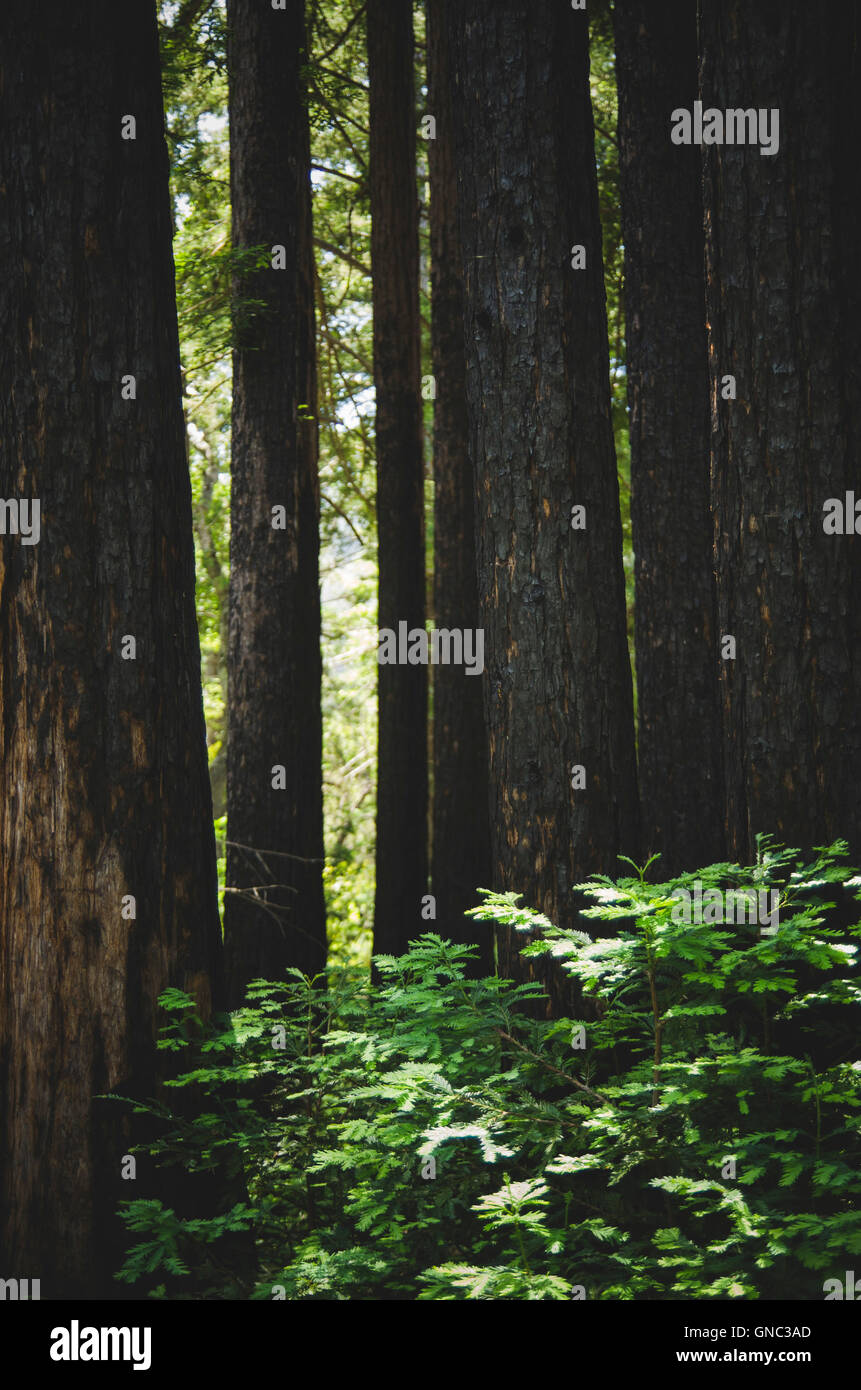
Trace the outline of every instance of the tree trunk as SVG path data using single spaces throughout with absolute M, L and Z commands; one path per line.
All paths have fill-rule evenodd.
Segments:
M 477 629 L 479 622 L 475 543 L 472 459 L 469 450 L 465 381 L 466 371 L 463 329 L 463 279 L 456 220 L 457 182 L 454 155 L 446 13 L 451 0 L 426 0 L 428 67 L 428 109 L 436 121 L 435 138 L 428 141 L 432 294 L 432 357 L 435 386 L 433 456 L 435 500 L 434 527 L 434 625 L 442 629 Z M 464 920 L 464 912 L 479 901 L 475 888 L 489 886 L 491 878 L 487 759 L 481 679 L 454 665 L 437 665 L 433 671 L 433 763 L 432 886 L 436 901 L 437 931 L 461 941 L 478 939 L 482 945 L 481 962 L 488 969 L 492 961 L 486 926 Z
M 236 1006 L 252 977 L 279 978 L 290 965 L 312 975 L 324 969 L 326 958 L 325 910 L 322 883 L 323 839 L 321 760 L 322 745 L 316 393 L 309 137 L 301 65 L 306 61 L 303 0 L 291 0 L 283 12 L 250 0 L 228 0 L 228 26 L 233 244 L 248 255 L 257 247 L 262 266 L 237 275 L 233 387 L 228 732 L 228 837 L 225 935 L 230 1001 Z
M 372 229 L 374 376 L 376 399 L 377 502 L 379 578 L 379 628 L 398 632 L 399 623 L 406 622 L 408 631 L 425 627 L 425 573 L 419 296 L 418 210 L 417 206 L 412 11 L 411 0 L 368 0 L 367 33 L 370 92 L 370 194 Z M 384 664 L 379 666 L 378 783 L 374 952 L 398 954 L 422 928 L 422 897 L 427 891 L 427 666 Z
M 664 876 L 719 860 L 724 854 L 718 685 L 715 664 L 715 602 L 709 486 L 709 413 L 700 150 L 676 146 L 669 139 L 669 113 L 693 102 L 697 79 L 696 0 L 668 0 L 659 6 L 644 0 L 617 0 L 614 8 L 619 105 L 619 130 L 626 301 L 627 379 L 630 416 L 632 511 L 636 591 L 635 624 L 642 842 L 644 855 L 662 853 L 656 872 Z
M 0 1072 L 4 1275 L 40 1279 L 42 1298 L 102 1296 L 110 1290 L 112 1214 L 119 1199 L 141 1194 L 120 1176 L 130 1128 L 119 1105 L 94 1100 L 100 1093 L 153 1094 L 156 1076 L 156 997 L 170 984 L 190 989 L 208 1014 L 218 982 L 221 947 L 195 611 L 191 503 L 182 413 L 168 190 L 155 9 L 148 0 L 70 5 L 61 0 L 8 0 L 0 12 L 0 240 L 4 272 L 0 282 L 0 481 L 7 525 L 0 547 Z M 8 499 L 40 499 L 39 539 L 11 533 Z
M 567 928 L 575 924 L 574 884 L 590 871 L 615 872 L 617 852 L 636 853 L 636 785 L 631 680 L 626 641 L 621 522 L 610 410 L 607 333 L 588 70 L 586 16 L 552 0 L 507 0 L 493 6 L 466 0 L 452 9 L 459 224 L 465 280 L 467 383 L 471 449 L 476 469 L 478 576 L 487 668 L 484 684 L 489 742 L 494 887 L 523 893 L 530 904 Z M 502 970 L 517 969 L 517 938 L 503 940 Z M 586 269 L 572 269 L 574 244 L 585 247 Z M 585 529 L 572 529 L 572 507 L 585 507 Z
M 825 501 L 841 499 L 856 485 L 859 444 L 861 313 L 857 243 L 859 180 L 854 134 L 858 70 L 859 6 L 853 3 L 824 15 L 809 7 L 721 0 L 701 6 L 701 96 L 706 108 L 780 110 L 777 152 L 761 155 L 759 145 L 705 145 L 712 433 L 712 486 L 721 638 L 735 638 L 736 658 L 720 658 L 729 852 L 744 861 L 753 857 L 757 831 L 803 847 L 844 836 L 858 853 L 861 774 L 861 707 L 859 700 L 861 565 L 857 540 L 823 531 Z M 729 399 L 729 375 L 736 379 L 737 399 Z

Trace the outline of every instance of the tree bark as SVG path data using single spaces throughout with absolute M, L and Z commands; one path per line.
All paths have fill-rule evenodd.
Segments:
M 425 627 L 425 573 L 419 295 L 418 206 L 417 202 L 412 11 L 411 0 L 368 0 L 367 35 L 370 92 L 370 195 L 372 227 L 374 378 L 376 397 L 377 504 L 379 579 L 379 628 L 396 632 L 404 620 L 409 630 Z M 379 665 L 378 783 L 374 952 L 398 954 L 423 929 L 420 912 L 427 885 L 427 667 L 423 665 Z
M 858 71 L 859 7 L 853 3 L 823 14 L 809 7 L 734 1 L 701 5 L 701 95 L 706 107 L 779 109 L 779 148 L 768 156 L 754 146 L 704 145 L 712 431 L 711 482 L 714 513 L 720 635 L 735 637 L 737 658 L 720 660 L 729 854 L 750 861 L 757 831 L 803 847 L 844 836 L 858 853 L 861 774 L 859 683 L 861 558 L 854 537 L 824 534 L 822 504 L 856 486 L 859 445 L 861 314 L 857 244 L 859 177 L 854 138 Z M 727 375 L 736 377 L 737 399 L 723 399 Z
M 227 798 L 228 828 L 225 942 L 231 1005 L 239 1004 L 250 978 L 280 978 L 289 965 L 313 975 L 326 967 L 326 933 L 323 888 L 322 745 L 316 393 L 309 134 L 301 66 L 306 61 L 303 0 L 291 0 L 284 12 L 249 0 L 230 0 L 227 11 L 233 244 L 245 253 L 261 247 L 262 267 L 237 275 L 233 388 Z
M 632 524 L 635 558 L 635 628 L 642 841 L 643 854 L 661 853 L 656 872 L 663 877 L 722 859 L 724 852 L 718 683 L 715 664 L 716 621 L 709 480 L 709 400 L 700 153 L 698 148 L 673 146 L 669 138 L 669 113 L 694 101 L 697 81 L 696 0 L 668 0 L 659 6 L 644 0 L 616 0 L 614 11 L 619 109 L 620 168 L 624 241 L 628 403 L 630 415 Z
M 621 522 L 610 409 L 607 333 L 588 70 L 586 16 L 552 0 L 507 0 L 493 6 L 466 0 L 452 9 L 460 239 L 465 281 L 467 395 L 475 484 L 479 590 L 486 649 L 485 700 L 489 742 L 494 887 L 524 893 L 526 901 L 565 927 L 575 921 L 574 884 L 590 871 L 615 872 L 617 852 L 635 853 L 637 814 L 631 679 L 626 641 Z M 516 939 L 503 939 L 500 966 L 506 972 L 518 969 Z M 572 269 L 573 244 L 586 247 L 586 269 Z M 573 506 L 585 506 L 586 530 L 571 528 Z M 583 766 L 585 785 L 573 790 L 574 766 Z
M 428 110 L 436 120 L 435 138 L 428 141 L 432 302 L 432 359 L 435 388 L 433 447 L 434 493 L 434 626 L 445 629 L 477 629 L 479 624 L 474 518 L 473 481 L 465 388 L 466 367 L 463 328 L 463 278 L 457 227 L 457 182 L 454 154 L 446 12 L 451 0 L 426 0 L 428 71 Z M 437 930 L 459 941 L 479 939 L 482 967 L 489 968 L 492 961 L 487 928 L 464 920 L 464 912 L 478 902 L 476 889 L 491 884 L 487 757 L 481 679 L 454 665 L 437 665 L 433 671 L 433 749 L 432 886 L 436 901 Z
M 195 611 L 191 501 L 183 424 L 168 189 L 155 10 L 150 0 L 95 0 L 84 6 L 9 0 L 0 11 L 0 252 L 5 270 L 0 282 L 0 490 L 4 499 L 40 499 L 39 543 L 8 533 L 0 539 L 0 1099 L 4 1275 L 40 1279 L 42 1298 L 102 1296 L 111 1290 L 113 1212 L 119 1199 L 141 1194 L 120 1177 L 130 1127 L 121 1107 L 94 1098 L 108 1091 L 151 1096 L 156 1082 L 157 997 L 170 984 L 194 992 L 205 1014 L 218 999 L 221 947 Z M 137 138 L 122 139 L 121 124 L 132 115 Z

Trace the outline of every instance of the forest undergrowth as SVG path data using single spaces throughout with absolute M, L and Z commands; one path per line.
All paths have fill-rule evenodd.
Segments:
M 823 1299 L 861 1251 L 861 1175 L 858 951 L 861 883 L 840 840 L 807 859 L 760 836 L 755 866 L 720 863 L 663 883 L 648 883 L 649 866 L 617 879 L 598 875 L 578 886 L 589 931 L 562 931 L 511 895 L 485 892 L 472 915 L 476 931 L 516 931 L 526 957 L 549 954 L 571 978 L 578 1006 L 569 1018 L 541 1019 L 539 984 L 469 976 L 476 950 L 426 931 L 401 958 L 377 957 L 378 986 L 359 971 L 252 984 L 243 1008 L 205 1030 L 189 995 L 170 989 L 160 1047 L 178 1053 L 187 1070 L 167 1085 L 185 1090 L 181 1116 L 160 1102 L 143 1107 L 161 1131 L 148 1150 L 157 1163 L 224 1172 L 245 1182 L 248 1199 L 206 1218 L 185 1219 L 155 1198 L 123 1203 L 129 1248 L 119 1279 L 151 1297 L 272 1300 Z M 223 1264 L 223 1237 L 233 1231 L 254 1242 L 256 1271 L 251 1281 Z M 765 901 L 777 911 L 761 921 L 752 909 Z

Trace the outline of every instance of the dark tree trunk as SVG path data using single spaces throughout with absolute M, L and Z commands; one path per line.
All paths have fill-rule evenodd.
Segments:
M 855 537 L 824 534 L 823 503 L 856 487 L 861 403 L 861 311 L 858 262 L 859 174 L 855 141 L 859 38 L 859 6 L 828 7 L 827 16 L 811 7 L 721 0 L 701 6 L 701 95 L 706 108 L 779 108 L 779 149 L 767 156 L 757 146 L 704 145 L 709 304 L 712 429 L 712 481 L 720 634 L 736 638 L 736 659 L 721 660 L 728 849 L 735 858 L 751 860 L 757 832 L 769 832 L 792 845 L 810 846 L 844 835 L 858 852 L 861 775 L 861 705 L 859 691 L 861 557 Z M 737 400 L 723 398 L 725 376 L 736 376 Z
M 399 622 L 406 622 L 409 630 L 425 626 L 425 574 L 419 296 L 418 208 L 417 204 L 412 11 L 411 0 L 368 0 L 367 35 L 370 94 L 370 192 L 372 231 L 374 374 L 376 400 L 377 502 L 379 576 L 379 628 L 397 632 Z M 427 671 L 425 665 L 379 665 L 378 783 L 374 952 L 399 953 L 423 927 L 420 912 L 427 885 Z
M 476 470 L 478 575 L 487 670 L 484 678 L 491 790 L 491 825 L 495 887 L 522 892 L 528 903 L 566 927 L 575 921 L 574 884 L 590 871 L 615 872 L 617 852 L 636 853 L 636 779 L 630 670 L 626 642 L 621 523 L 610 408 L 607 333 L 588 70 L 586 17 L 555 0 L 495 4 L 466 0 L 452 8 L 459 223 L 465 279 L 467 382 L 471 448 Z M 517 940 L 505 940 L 501 968 L 515 970 Z M 586 246 L 586 269 L 571 268 L 573 243 Z M 586 530 L 572 529 L 572 506 L 586 508 Z M 572 790 L 572 766 L 584 767 L 585 786 Z
M 195 611 L 191 503 L 182 414 L 168 188 L 154 3 L 7 0 L 0 13 L 0 256 L 5 270 L 0 280 L 0 491 L 4 499 L 40 499 L 39 543 L 25 546 L 21 534 L 0 537 L 0 1084 L 2 1131 L 3 1275 L 40 1279 L 42 1298 L 101 1296 L 110 1288 L 112 1215 L 118 1200 L 143 1193 L 120 1175 L 130 1131 L 119 1105 L 93 1100 L 99 1093 L 153 1094 L 156 1075 L 156 996 L 170 984 L 192 990 L 208 1013 L 220 970 L 220 934 Z M 121 124 L 128 115 L 136 120 L 136 139 L 122 139 Z M 123 399 L 124 378 L 132 376 L 137 396 Z
M 619 109 L 620 164 L 625 271 L 628 403 L 630 412 L 632 515 L 636 586 L 635 627 L 642 841 L 643 854 L 662 853 L 656 872 L 664 876 L 721 859 L 724 853 L 718 683 L 714 659 L 716 622 L 709 487 L 709 409 L 700 154 L 698 148 L 673 146 L 669 138 L 669 113 L 694 101 L 697 82 L 696 0 L 617 0 L 614 8 Z
M 290 0 L 284 12 L 250 0 L 229 0 L 228 19 L 233 243 L 240 250 L 262 249 L 263 266 L 238 276 L 233 390 L 227 798 L 228 836 L 225 936 L 230 999 L 235 1006 L 251 977 L 280 978 L 289 965 L 314 975 L 326 966 L 326 938 L 322 872 L 321 687 L 316 394 L 309 138 L 301 66 L 305 60 L 303 0 Z
M 474 524 L 473 469 L 468 444 L 463 323 L 463 279 L 456 219 L 457 183 L 454 156 L 446 14 L 452 0 L 427 0 L 428 110 L 436 120 L 435 138 L 428 141 L 430 189 L 430 235 L 432 290 L 432 360 L 435 385 L 433 456 L 435 499 L 434 528 L 434 625 L 438 628 L 478 629 L 479 625 Z M 483 966 L 489 969 L 492 959 L 486 925 L 464 921 L 464 912 L 478 902 L 476 887 L 489 887 L 491 876 L 487 759 L 481 677 L 466 675 L 464 667 L 440 664 L 433 669 L 433 757 L 432 886 L 436 900 L 437 930 L 458 940 L 480 940 Z

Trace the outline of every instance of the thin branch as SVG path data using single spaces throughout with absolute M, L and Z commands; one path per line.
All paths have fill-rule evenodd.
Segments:
M 333 126 L 339 133 L 350 149 L 358 165 L 362 168 L 366 169 L 366 161 L 362 156 L 342 124 L 342 118 L 357 128 L 360 133 L 366 137 L 369 133 L 368 128 L 357 121 L 345 111 L 340 113 L 336 111 L 315 84 L 311 92 L 313 99 L 327 114 Z
M 241 888 L 226 886 L 223 892 L 253 897 L 257 901 L 266 902 L 258 897 L 260 893 L 276 890 L 289 892 L 298 895 L 299 890 L 290 885 L 278 883 L 257 884 L 247 888 Z M 285 905 L 266 903 L 274 911 L 285 912 L 289 910 Z
M 321 500 L 326 502 L 339 517 L 345 521 L 352 531 L 361 546 L 364 547 L 364 542 L 361 536 L 358 532 L 350 519 L 343 510 L 324 493 L 321 492 Z
M 344 42 L 364 14 L 366 7 L 363 3 L 359 8 L 337 39 L 335 43 L 321 55 L 319 59 L 315 59 L 311 61 L 321 63 L 333 55 Z
M 613 134 L 605 129 L 601 124 L 593 121 L 594 129 L 606 139 L 610 143 L 617 148 L 619 147 L 619 143 L 618 136 Z
M 371 269 L 349 253 L 329 242 L 315 236 L 314 241 L 315 246 L 334 255 L 364 275 L 370 277 Z
M 208 7 L 212 0 L 187 0 L 181 8 L 174 22 L 169 29 L 171 36 L 183 36 L 191 27 L 202 11 Z
M 308 864 L 320 864 L 325 863 L 325 858 L 309 858 L 281 851 L 267 850 L 262 851 L 253 846 L 225 839 L 224 843 L 232 847 L 247 850 L 258 856 L 265 855 L 276 857 L 281 857 Z
M 318 70 L 332 76 L 338 80 L 343 81 L 365 92 L 369 91 L 369 86 L 347 75 L 336 70 L 325 67 L 321 62 L 316 62 L 314 65 Z
M 311 163 L 310 168 L 314 171 L 322 172 L 348 180 L 356 184 L 362 185 L 365 181 L 361 177 L 350 174 L 338 169 L 333 168 L 329 166 L 315 163 Z
M 548 1062 L 538 1054 L 534 1053 L 505 1031 L 497 1027 L 496 1031 L 499 1036 L 530 1057 L 548 1070 L 559 1076 L 578 1089 L 607 1105 L 613 1106 L 613 1102 L 601 1094 Z
M 336 356 L 338 350 L 345 353 L 358 363 L 368 378 L 371 384 L 373 380 L 373 367 L 367 360 L 344 340 L 340 338 L 337 345 Z M 338 371 L 342 378 L 346 379 L 346 374 L 339 363 Z

